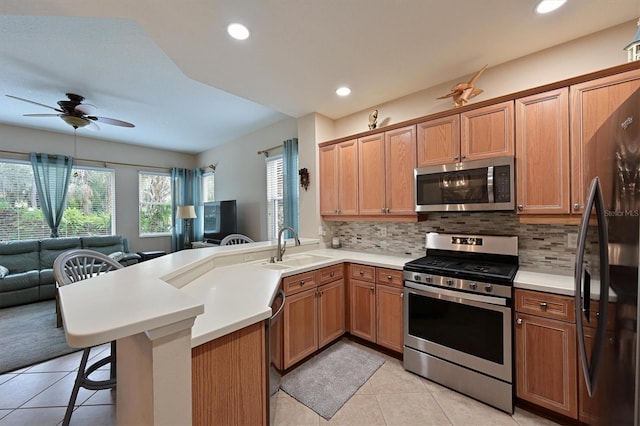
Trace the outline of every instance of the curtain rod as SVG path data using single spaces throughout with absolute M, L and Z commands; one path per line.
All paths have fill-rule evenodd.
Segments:
M 102 161 L 89 159 L 77 158 L 74 157 L 74 160 L 93 163 L 101 164 L 106 167 L 109 165 L 127 166 L 130 167 L 140 167 L 156 169 L 167 170 L 171 170 L 171 168 L 158 166 L 137 164 L 120 162 L 106 161 Z M 0 150 L 0 153 L 4 153 L 17 155 L 24 156 L 29 160 L 29 153 L 20 152 L 16 151 L 4 150 Z
M 263 150 L 257 151 L 257 155 L 264 154 L 266 158 L 267 157 L 269 156 L 269 151 L 271 151 L 282 147 L 282 145 L 277 145 Z

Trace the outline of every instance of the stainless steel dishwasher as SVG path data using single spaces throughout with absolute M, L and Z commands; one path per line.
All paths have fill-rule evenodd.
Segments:
M 267 348 L 266 365 L 266 385 L 267 392 L 266 399 L 267 417 L 269 420 L 269 424 L 274 424 L 275 410 L 271 410 L 272 404 L 272 400 L 280 387 L 281 378 L 281 374 L 275 361 L 280 359 L 280 353 L 282 346 L 282 336 L 283 330 L 281 317 L 286 301 L 286 297 L 282 289 L 280 289 L 271 306 L 273 314 L 266 324 L 266 344 Z

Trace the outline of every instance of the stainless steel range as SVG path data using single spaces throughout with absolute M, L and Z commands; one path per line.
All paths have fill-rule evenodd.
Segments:
M 509 413 L 513 412 L 512 312 L 512 286 L 518 267 L 518 239 L 514 237 L 428 233 L 426 239 L 426 256 L 407 263 L 404 267 L 404 368 Z

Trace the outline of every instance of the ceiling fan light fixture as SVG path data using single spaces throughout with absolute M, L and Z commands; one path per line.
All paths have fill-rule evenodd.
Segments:
M 544 14 L 552 12 L 559 8 L 566 3 L 566 0 L 541 0 L 536 7 L 536 13 L 540 14 Z
M 60 118 L 68 124 L 73 127 L 77 129 L 77 128 L 84 127 L 90 124 L 90 120 L 86 118 L 82 117 L 79 117 L 71 115 L 60 115 Z

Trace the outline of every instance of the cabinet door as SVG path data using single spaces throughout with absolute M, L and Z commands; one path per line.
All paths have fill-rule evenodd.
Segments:
M 576 419 L 577 415 L 577 389 L 576 328 L 575 324 L 516 312 L 515 336 L 516 340 L 516 374 L 517 380 L 516 393 L 519 398 L 561 414 Z
M 317 320 L 318 316 L 317 311 L 317 303 L 316 288 L 310 289 L 287 297 L 283 313 L 284 329 L 284 367 L 285 369 L 316 351 L 318 347 Z
M 401 353 L 403 352 L 403 342 L 404 338 L 403 321 L 403 290 L 400 288 L 391 287 L 384 285 L 376 285 L 377 342 L 380 345 Z
M 633 126 L 640 121 L 638 110 L 640 103 L 640 69 L 586 82 L 570 87 L 571 109 L 572 213 L 582 213 L 590 182 L 595 176 L 599 176 L 606 204 L 610 204 L 610 200 L 614 199 L 614 186 L 618 179 L 625 179 L 629 167 L 634 170 L 637 140 L 633 141 L 634 135 Z M 607 205 L 606 209 L 627 210 L 626 206 L 613 206 Z M 621 125 L 631 116 L 633 125 L 625 127 Z M 618 182 L 617 188 L 625 188 L 625 182 Z
M 345 296 L 344 279 L 339 279 L 331 283 L 318 287 L 318 343 L 319 349 L 344 334 L 345 330 L 344 300 Z
M 414 177 L 414 170 L 416 166 L 416 126 L 409 126 L 391 131 L 385 132 L 385 168 L 386 172 L 385 197 L 385 203 L 386 213 L 392 215 L 415 214 Z
M 350 284 L 350 333 L 364 339 L 372 342 L 376 341 L 375 294 L 375 284 L 368 282 L 356 280 L 352 280 Z
M 361 215 L 380 215 L 385 214 L 385 142 L 384 133 L 380 133 L 363 138 L 360 138 L 358 142 L 359 166 L 359 211 Z
M 459 114 L 453 115 L 420 123 L 417 126 L 417 167 L 431 166 L 451 163 L 459 161 L 460 155 L 460 119 Z
M 337 161 L 337 145 L 319 147 L 319 183 L 320 205 L 320 215 L 333 215 L 337 214 L 338 204 L 338 189 L 337 184 L 338 180 Z
M 502 103 L 472 110 L 461 113 L 461 161 L 483 159 L 504 156 L 514 155 L 514 132 L 513 125 L 514 109 L 512 100 Z
M 353 140 L 340 143 L 337 147 L 338 151 L 338 180 L 337 184 L 338 188 L 338 214 L 343 215 L 358 215 L 358 147 L 357 140 Z
M 516 100 L 516 137 L 517 205 L 518 214 L 570 214 L 570 178 L 568 98 L 568 88 L 562 88 L 554 91 L 539 94 Z

